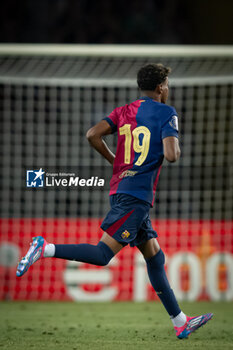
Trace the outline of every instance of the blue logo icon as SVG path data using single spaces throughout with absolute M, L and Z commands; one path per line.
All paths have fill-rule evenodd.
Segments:
M 43 187 L 44 185 L 44 172 L 41 167 L 40 170 L 27 170 L 27 178 L 26 183 L 27 187 L 32 187 L 36 188 L 39 187 Z

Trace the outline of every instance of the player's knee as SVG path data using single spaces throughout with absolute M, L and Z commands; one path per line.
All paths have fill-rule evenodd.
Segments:
M 97 246 L 101 252 L 101 257 L 98 265 L 101 266 L 106 266 L 110 261 L 113 258 L 114 254 L 110 248 L 104 243 L 103 242 L 99 242 Z

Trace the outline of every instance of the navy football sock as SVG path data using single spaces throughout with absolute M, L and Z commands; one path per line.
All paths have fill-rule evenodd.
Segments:
M 99 242 L 98 245 L 84 244 L 55 244 L 55 253 L 54 257 L 63 259 L 72 260 L 78 261 L 101 266 L 107 265 L 114 255 L 111 249 L 103 242 Z
M 174 294 L 167 279 L 166 274 L 164 267 L 165 259 L 163 251 L 161 250 L 155 255 L 152 258 L 146 259 L 148 272 L 149 277 L 152 285 L 158 296 L 166 309 L 168 313 L 172 318 L 177 316 L 181 311 L 178 304 Z

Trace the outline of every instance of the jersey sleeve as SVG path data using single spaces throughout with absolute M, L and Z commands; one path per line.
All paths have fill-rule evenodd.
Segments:
M 165 137 L 173 136 L 178 138 L 178 119 L 176 110 L 172 107 L 169 107 L 169 110 L 167 114 L 166 112 L 166 120 L 164 124 L 162 126 L 161 135 L 162 139 L 167 138 Z
M 115 133 L 117 131 L 117 127 L 118 117 L 117 109 L 114 109 L 110 114 L 110 115 L 102 119 L 105 120 L 108 122 L 112 129 L 112 133 Z

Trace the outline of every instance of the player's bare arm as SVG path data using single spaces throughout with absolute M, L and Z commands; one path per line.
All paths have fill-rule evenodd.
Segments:
M 175 162 L 179 159 L 181 152 L 180 150 L 178 138 L 171 136 L 163 139 L 164 156 L 168 162 Z
M 103 141 L 103 136 L 110 134 L 111 134 L 112 130 L 110 125 L 104 120 L 102 120 L 94 126 L 87 131 L 86 136 L 91 146 L 103 156 L 110 164 L 114 163 L 115 156 L 108 147 L 104 140 Z

